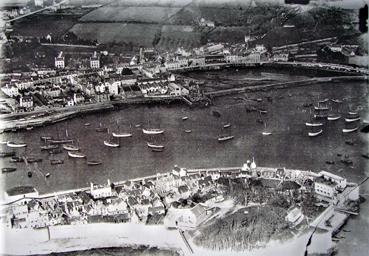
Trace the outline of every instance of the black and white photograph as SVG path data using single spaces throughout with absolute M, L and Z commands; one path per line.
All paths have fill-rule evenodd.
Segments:
M 0 0 L 0 255 L 107 256 L 367 256 L 369 251 L 369 111 L 368 0 Z

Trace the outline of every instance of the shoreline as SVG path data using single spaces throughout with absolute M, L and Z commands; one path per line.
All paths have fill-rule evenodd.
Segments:
M 50 108 L 43 110 L 38 110 L 29 112 L 6 114 L 0 116 L 2 132 L 12 132 L 31 127 L 45 126 L 70 119 L 81 115 L 97 113 L 101 111 L 114 110 L 119 110 L 121 106 L 140 104 L 146 105 L 159 103 L 160 104 L 169 104 L 173 102 L 183 102 L 191 106 L 193 103 L 180 96 L 173 96 L 171 97 L 148 97 L 125 99 L 94 104 L 80 105 L 64 108 Z M 308 86 L 318 84 L 331 82 L 350 81 L 364 81 L 368 80 L 368 76 L 360 75 L 362 76 L 345 76 L 323 77 L 313 78 L 295 81 L 268 84 L 251 86 L 206 92 L 205 95 L 212 98 L 241 93 L 249 92 L 268 91 L 282 89 L 286 89 L 294 87 Z M 36 114 L 46 115 L 48 116 L 34 120 L 20 121 L 20 119 L 13 119 L 14 117 L 23 118 Z

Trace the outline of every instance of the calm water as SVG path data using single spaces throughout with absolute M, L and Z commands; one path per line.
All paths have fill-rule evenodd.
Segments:
M 254 157 L 257 164 L 264 166 L 278 166 L 290 168 L 310 169 L 316 171 L 325 169 L 357 182 L 369 174 L 366 161 L 360 154 L 368 151 L 368 135 L 359 133 L 343 135 L 341 131 L 344 126 L 343 120 L 324 124 L 324 134 L 315 138 L 308 138 L 305 124 L 310 118 L 309 109 L 301 106 L 305 103 L 312 103 L 327 98 L 344 100 L 340 105 L 332 108 L 345 114 L 349 109 L 359 109 L 361 117 L 368 120 L 368 85 L 363 82 L 349 82 L 318 85 L 293 89 L 237 95 L 216 99 L 213 107 L 201 109 L 191 109 L 184 105 L 139 106 L 129 107 L 121 110 L 85 116 L 54 125 L 14 134 L 2 134 L 1 140 L 25 141 L 28 145 L 27 149 L 16 150 L 20 153 L 44 158 L 42 163 L 30 165 L 31 170 L 37 169 L 31 179 L 27 177 L 27 168 L 21 163 L 15 165 L 19 168 L 16 172 L 0 176 L 5 189 L 18 185 L 32 185 L 42 193 L 88 186 L 89 182 L 105 183 L 107 179 L 115 181 L 169 171 L 175 164 L 188 168 L 230 166 L 240 166 L 248 159 Z M 211 81 L 213 87 L 233 84 L 251 84 L 249 79 L 270 78 L 276 81 L 299 79 L 306 77 L 302 74 L 275 73 L 239 70 L 192 74 L 190 76 Z M 87 166 L 85 160 L 71 159 L 64 153 L 50 156 L 39 149 L 41 142 L 39 138 L 42 135 L 64 136 L 65 130 L 68 130 L 68 135 L 77 140 L 82 152 L 86 154 L 88 159 L 104 161 L 101 166 Z M 357 232 L 347 233 L 340 245 L 342 254 L 358 255 L 368 249 L 367 235 L 369 231 L 368 214 L 368 202 L 362 205 L 362 214 L 349 222 L 347 229 L 355 228 Z M 103 140 L 110 137 L 106 134 L 98 133 L 94 130 L 100 122 L 114 132 L 118 125 L 121 131 L 131 131 L 134 137 L 120 140 L 122 146 L 116 149 L 103 146 Z M 142 134 L 141 128 L 135 128 L 136 123 L 145 127 L 165 129 L 165 135 L 150 137 Z M 165 151 L 160 153 L 149 150 L 146 145 L 147 140 L 165 145 Z M 351 168 L 341 163 L 337 153 L 348 154 L 355 164 Z M 245 106 L 252 105 L 268 110 L 265 116 L 255 112 L 247 112 Z M 223 143 L 218 143 L 217 137 L 222 134 L 233 134 L 236 139 Z M 265 129 L 264 125 L 257 122 L 258 118 L 266 122 L 266 129 L 272 132 L 272 136 L 262 136 L 261 132 Z M 65 164 L 56 166 L 51 166 L 48 159 L 65 159 Z M 1 159 L 1 166 L 13 166 L 7 159 Z M 222 113 L 219 119 L 211 114 L 214 109 Z M 369 194 L 369 183 L 361 189 L 364 194 Z M 230 129 L 223 129 L 223 124 L 229 122 L 233 125 Z M 40 172 L 48 173 L 52 174 L 46 181 Z M 354 140 L 355 146 L 346 145 L 345 140 Z M 326 160 L 335 161 L 335 165 L 326 165 Z M 234 99 L 235 96 L 243 97 L 247 100 Z M 191 129 L 193 133 L 185 133 L 184 129 Z M 262 102 L 251 101 L 261 97 Z M 189 116 L 188 120 L 183 121 L 182 116 Z M 273 98 L 271 103 L 267 97 Z M 90 126 L 83 125 L 90 122 Z

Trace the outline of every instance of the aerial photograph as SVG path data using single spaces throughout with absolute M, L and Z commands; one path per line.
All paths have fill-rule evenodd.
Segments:
M 368 0 L 0 0 L 0 255 L 105 256 L 208 256 L 316 256 L 320 255 L 363 256 L 369 252 L 369 111 Z

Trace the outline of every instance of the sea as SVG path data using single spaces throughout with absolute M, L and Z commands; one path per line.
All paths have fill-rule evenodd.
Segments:
M 368 145 L 368 134 L 357 132 L 343 135 L 342 130 L 345 126 L 344 118 L 348 111 L 357 111 L 363 120 L 369 120 L 368 111 L 368 97 L 369 89 L 366 82 L 352 81 L 313 84 L 302 87 L 240 94 L 214 98 L 210 107 L 192 107 L 179 103 L 171 104 L 126 106 L 116 110 L 86 115 L 55 124 L 26 131 L 1 134 L 1 141 L 27 142 L 27 148 L 16 149 L 18 155 L 25 155 L 44 159 L 39 163 L 32 163 L 27 166 L 23 163 L 11 164 L 7 158 L 0 159 L 2 167 L 18 167 L 16 172 L 0 175 L 0 181 L 4 190 L 17 186 L 26 185 L 34 186 L 41 194 L 89 186 L 90 183 L 103 184 L 109 180 L 113 182 L 171 171 L 175 165 L 187 168 L 225 167 L 240 166 L 248 160 L 254 159 L 257 165 L 264 166 L 317 171 L 326 170 L 347 178 L 350 181 L 359 182 L 369 175 L 368 162 L 361 154 L 369 152 Z M 187 77 L 204 81 L 204 88 L 211 90 L 271 82 L 270 83 L 304 79 L 322 74 L 292 71 L 232 69 L 228 70 L 187 73 Z M 369 231 L 369 208 L 367 200 L 361 206 L 361 214 L 349 220 L 337 246 L 339 255 L 365 255 L 369 249 L 368 237 Z M 42 143 L 39 136 L 67 137 L 72 138 L 88 160 L 102 161 L 102 165 L 90 166 L 86 164 L 86 160 L 69 158 L 66 152 L 52 155 L 40 150 Z M 342 119 L 335 121 L 323 120 L 323 133 L 316 137 L 308 137 L 309 128 L 305 124 L 313 114 L 312 106 L 328 98 L 329 112 L 342 115 Z M 111 148 L 104 145 L 103 140 L 119 142 L 108 133 L 98 133 L 95 129 L 101 125 L 108 128 L 110 134 L 112 131 L 132 133 L 132 138 L 119 138 L 120 148 Z M 144 135 L 141 128 L 159 128 L 165 130 L 163 135 Z M 164 152 L 154 152 L 146 146 L 148 142 L 164 145 Z M 369 182 L 362 184 L 361 191 L 363 196 L 369 199 Z M 234 139 L 221 143 L 216 139 L 222 135 L 233 135 Z M 50 165 L 50 159 L 64 159 L 64 165 Z M 345 157 L 351 159 L 354 164 L 348 165 L 340 162 Z M 137 255 L 147 255 L 147 250 L 139 250 Z M 94 255 L 106 255 L 98 250 L 93 250 Z M 270 136 L 262 136 L 263 131 L 272 132 Z M 30 171 L 34 174 L 30 179 L 26 174 Z M 232 126 L 228 128 L 222 127 L 228 122 Z M 1 151 L 7 150 L 5 145 L 1 145 Z M 86 255 L 84 251 L 72 255 Z M 363 123 L 352 124 L 361 128 Z M 332 99 L 343 101 L 335 104 Z M 335 164 L 326 164 L 330 160 Z M 184 131 L 191 130 L 191 134 Z M 50 176 L 45 178 L 47 172 Z

